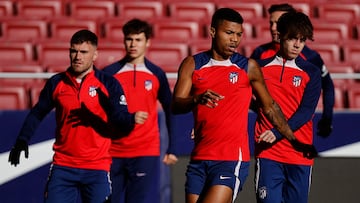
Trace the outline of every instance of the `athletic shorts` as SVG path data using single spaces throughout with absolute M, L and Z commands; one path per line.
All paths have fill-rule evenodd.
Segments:
M 52 165 L 50 170 L 50 174 L 48 180 L 45 193 L 45 203 L 76 203 L 80 199 L 82 199 L 82 202 L 93 203 L 105 202 L 109 200 L 109 197 L 111 192 L 110 183 L 109 172 L 101 170 L 80 169 L 56 165 Z
M 288 164 L 262 158 L 258 158 L 256 161 L 255 184 L 256 188 L 257 203 L 280 203 L 284 202 L 299 203 L 308 203 L 308 196 L 310 188 L 311 180 L 311 176 L 312 166 Z
M 160 156 L 140 156 L 142 157 L 126 158 L 114 158 L 111 166 L 110 175 L 112 183 L 112 189 L 111 202 L 116 203 L 124 202 L 129 203 L 160 203 Z
M 233 199 L 236 199 L 237 193 L 241 191 L 245 181 L 248 175 L 249 162 L 234 161 L 207 161 L 191 160 L 187 168 L 186 175 L 185 192 L 188 194 L 195 194 L 199 195 L 207 190 L 212 186 L 217 185 L 224 185 L 230 187 L 233 191 Z

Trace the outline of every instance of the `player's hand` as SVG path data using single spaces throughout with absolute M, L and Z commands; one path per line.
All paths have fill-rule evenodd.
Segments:
M 333 129 L 333 127 L 331 123 L 331 120 L 327 119 L 322 119 L 324 118 L 320 119 L 317 125 L 317 135 L 325 138 L 329 136 L 331 133 Z
M 305 144 L 300 142 L 297 140 L 292 140 L 291 143 L 295 150 L 303 153 L 303 156 L 308 159 L 312 159 L 316 157 L 317 157 L 318 154 L 316 149 L 314 145 L 309 144 Z
M 73 127 L 76 127 L 81 125 L 84 126 L 90 126 L 92 122 L 93 123 L 96 123 L 95 120 L 98 121 L 99 119 L 100 118 L 96 118 L 96 116 L 88 109 L 84 103 L 81 103 L 81 107 L 76 109 L 71 110 L 69 115 L 68 116 L 68 122 L 66 123 L 70 124 L 71 123 Z
M 257 137 L 257 141 L 258 143 L 261 142 L 272 143 L 276 141 L 276 137 L 272 131 L 271 130 L 267 130 L 261 134 Z
M 177 163 L 178 159 L 176 156 L 177 155 L 171 154 L 165 154 L 164 158 L 163 159 L 163 163 L 165 163 L 167 165 L 172 165 L 176 163 Z
M 25 158 L 28 158 L 29 153 L 28 148 L 28 143 L 26 141 L 18 139 L 13 147 L 10 152 L 8 160 L 10 163 L 10 164 L 15 166 L 16 167 L 19 163 L 21 161 L 19 161 L 21 153 L 21 151 L 24 151 L 25 155 Z
M 148 117 L 148 113 L 143 111 L 137 111 L 135 114 L 135 123 L 138 124 L 144 124 Z
M 194 99 L 194 103 L 197 104 L 205 105 L 210 108 L 215 108 L 217 105 L 218 107 L 218 102 L 223 99 L 224 99 L 224 96 L 223 96 L 218 93 L 211 90 L 207 90 L 203 93 L 198 95 L 195 95 L 193 99 Z
M 99 102 L 102 108 L 103 108 L 106 113 L 106 114 L 110 114 L 112 108 L 111 103 L 109 99 L 105 94 L 100 88 L 96 88 L 96 91 L 98 95 Z

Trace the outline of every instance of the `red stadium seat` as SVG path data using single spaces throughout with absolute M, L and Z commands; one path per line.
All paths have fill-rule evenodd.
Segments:
M 264 17 L 263 12 L 263 7 L 262 3 L 258 2 L 244 2 L 240 1 L 236 2 L 227 1 L 223 1 L 216 4 L 218 8 L 227 7 L 232 8 L 239 12 L 243 18 L 245 23 L 246 22 L 249 20 L 256 19 L 261 19 Z
M 5 40 L 16 41 L 32 41 L 40 39 L 46 39 L 48 36 L 48 23 L 44 20 L 38 20 L 11 18 L 1 23 L 1 27 L 3 35 L 2 36 Z
M 94 20 L 81 19 L 64 17 L 65 18 L 61 18 L 53 19 L 50 22 L 50 36 L 52 39 L 61 40 L 65 40 L 69 41 L 74 33 L 82 29 L 87 29 L 93 32 L 99 36 L 99 29 L 96 21 Z
M 30 107 L 36 106 L 34 105 L 38 102 L 41 90 L 42 90 L 45 84 L 45 81 L 42 82 L 34 83 L 32 87 L 30 89 Z
M 191 40 L 188 44 L 188 45 L 190 49 L 190 55 L 193 55 L 200 52 L 210 50 L 211 46 L 211 39 L 209 38 L 205 38 L 207 39 L 199 39 Z
M 28 108 L 29 107 L 27 91 L 25 87 L 21 86 L 10 86 L 12 87 L 1 85 L 0 88 L 0 101 L 1 99 L 0 106 L 0 110 L 24 110 Z
M 123 42 L 118 42 L 107 41 L 99 43 L 98 50 L 98 57 L 95 62 L 96 67 L 100 68 L 101 69 L 110 64 L 115 62 L 119 60 L 125 56 L 125 48 Z
M 32 73 L 30 74 L 38 73 L 43 73 L 45 69 L 41 66 L 37 64 L 1 64 L 0 67 L 0 72 L 3 74 L 13 74 L 15 77 L 8 77 L 3 76 L 0 80 L 0 85 L 3 86 L 17 86 L 21 85 L 25 87 L 31 87 L 34 83 L 45 80 L 42 78 L 37 78 L 31 77 L 33 76 L 27 73 Z M 18 74 L 19 73 L 23 74 L 22 77 L 16 77 L 17 76 L 14 74 Z
M 39 63 L 45 67 L 52 65 L 62 66 L 66 67 L 70 65 L 69 53 L 70 43 L 67 41 L 42 41 L 35 45 L 36 51 L 38 57 L 37 59 Z
M 163 68 L 165 72 L 176 72 L 182 60 L 189 55 L 189 49 L 187 44 L 185 43 L 165 43 L 153 41 L 150 46 L 148 51 L 147 56 L 149 60 Z
M 94 19 L 103 19 L 110 18 L 115 16 L 115 2 L 106 0 L 108 1 L 101 0 L 103 1 L 90 1 L 92 2 L 84 1 L 70 1 L 69 4 L 69 15 L 75 18 Z
M 265 19 L 255 19 L 248 22 L 253 25 L 254 29 L 254 38 L 257 39 L 262 40 L 268 42 L 269 42 L 272 40 L 270 32 L 270 29 L 269 20 Z
M 331 43 L 319 42 L 321 43 L 315 42 L 310 42 L 309 40 L 308 46 L 312 49 L 318 52 L 321 56 L 325 63 L 327 62 L 332 63 L 337 62 L 341 62 L 341 46 L 335 43 Z
M 0 1 L 0 16 L 3 17 L 10 17 L 14 15 L 13 2 L 12 0 L 4 0 Z
M 169 11 L 169 15 L 171 18 L 187 20 L 194 20 L 198 21 L 200 20 L 204 20 L 208 22 L 210 21 L 212 16 L 215 11 L 216 7 L 214 3 L 210 2 L 198 2 L 194 1 L 186 2 L 178 1 L 176 2 L 172 2 L 168 4 Z
M 313 3 L 311 0 L 305 1 L 307 0 L 292 0 L 292 1 L 288 3 L 290 4 L 298 11 L 300 11 L 304 13 L 310 17 L 311 18 L 315 16 L 313 9 Z M 286 3 L 284 2 L 277 2 L 264 0 L 263 4 L 265 8 L 265 18 L 268 19 L 269 19 L 269 15 L 268 10 L 272 4 L 277 4 Z
M 359 64 L 360 62 L 360 44 L 358 40 L 349 40 L 351 41 L 346 41 L 342 44 L 344 55 L 344 61 L 350 63 L 355 64 Z
M 164 41 L 175 42 L 186 42 L 190 39 L 204 38 L 203 27 L 202 28 L 200 24 L 195 21 L 184 21 L 164 20 L 157 20 L 157 21 L 153 23 L 154 29 L 154 35 L 155 39 Z
M 315 41 L 331 42 L 334 43 L 338 42 L 342 40 L 347 40 L 352 38 L 352 28 L 350 24 L 345 22 L 341 22 L 337 20 L 333 21 L 329 20 L 315 19 L 311 19 L 314 29 L 314 37 Z
M 341 80 L 339 84 L 338 85 L 337 80 L 333 80 L 334 84 L 335 99 L 334 108 L 335 109 L 339 110 L 343 109 L 347 107 L 346 102 L 347 102 L 346 97 L 345 90 L 346 92 L 346 86 Z M 322 93 L 321 95 L 318 102 L 317 109 L 319 110 L 323 108 L 323 98 Z
M 355 84 L 351 86 L 350 86 L 348 90 L 349 107 L 350 108 L 354 108 L 359 109 L 360 107 L 360 84 Z
M 122 18 L 139 18 L 145 20 L 151 18 L 165 17 L 166 15 L 163 3 L 159 1 L 131 1 L 125 0 L 127 1 L 117 1 L 116 6 L 118 12 L 118 16 Z
M 123 18 L 115 17 L 113 18 L 109 18 L 105 19 L 102 21 L 97 21 L 101 23 L 100 24 L 102 36 L 106 41 L 108 41 L 123 42 L 124 37 L 122 29 L 123 25 L 130 19 L 126 18 Z
M 33 44 L 29 42 L 19 42 L 1 41 L 0 46 L 0 60 L 2 64 L 24 64 L 35 63 L 34 57 Z
M 318 14 L 318 18 L 325 19 L 332 19 L 344 21 L 348 22 L 353 20 L 356 19 L 360 19 L 360 5 L 356 3 L 345 3 L 333 2 L 329 2 L 327 3 L 323 3 L 316 5 L 316 7 Z
M 65 16 L 65 6 L 62 0 L 42 0 L 40 1 L 16 1 L 15 6 L 17 13 L 18 16 L 29 18 L 40 18 L 47 19 L 50 17 L 60 17 Z

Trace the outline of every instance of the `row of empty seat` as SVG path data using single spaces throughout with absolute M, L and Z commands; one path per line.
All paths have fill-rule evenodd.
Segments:
M 44 40 L 36 43 L 28 42 L 12 42 L 4 41 L 0 43 L 0 61 L 4 64 L 39 64 L 45 67 L 57 65 L 58 66 L 68 65 L 68 57 L 69 41 L 60 41 Z M 170 72 L 176 72 L 180 63 L 185 57 L 210 48 L 210 39 L 189 39 L 187 43 L 183 42 L 168 42 L 153 40 L 148 52 L 148 57 L 160 66 L 164 66 L 165 71 Z M 351 40 L 340 43 L 314 42 L 308 43 L 309 47 L 319 52 L 326 63 L 332 63 L 345 62 L 354 64 L 354 67 L 360 63 L 360 44 L 358 40 Z M 125 52 L 123 42 L 115 42 L 111 40 L 103 40 L 99 42 L 99 56 L 96 65 L 102 67 L 119 59 L 123 56 Z M 241 42 L 238 52 L 248 57 L 254 49 L 262 43 L 267 41 L 249 40 L 245 40 Z
M 36 104 L 40 92 L 43 87 L 45 80 L 38 79 L 28 83 L 20 83 L 17 81 L 10 81 L 11 79 L 6 80 L 8 81 L 1 81 L 0 84 L 0 110 L 21 110 L 28 109 Z M 360 109 L 360 82 L 345 80 L 334 79 L 335 89 L 335 103 L 334 110 L 353 109 Z M 321 110 L 323 107 L 322 103 L 323 99 L 321 96 L 320 98 L 317 109 Z M 176 78 L 169 78 L 169 82 L 172 88 L 173 88 Z
M 12 16 L 43 17 L 47 18 L 50 16 L 68 16 L 92 18 L 114 17 L 114 16 L 147 18 L 154 17 L 168 17 L 192 19 L 209 19 L 217 7 L 231 7 L 238 10 L 242 14 L 245 19 L 262 18 L 267 18 L 267 8 L 274 3 L 284 3 L 280 1 L 267 1 L 263 0 L 257 1 L 244 0 L 240 1 L 232 0 L 211 0 L 191 1 L 187 0 L 183 1 L 171 0 L 156 1 L 120 0 L 85 0 L 26 0 L 2 0 L 0 4 L 0 16 Z M 357 0 L 346 0 L 341 2 L 328 0 L 313 1 L 307 0 L 297 0 L 290 2 L 294 7 L 314 18 L 351 20 L 360 18 L 360 7 Z
M 99 38 L 99 56 L 96 65 L 100 68 L 115 61 L 124 56 L 122 26 L 128 20 L 134 17 L 142 18 L 153 24 L 155 37 L 152 42 L 147 55 L 150 60 L 163 67 L 165 71 L 174 73 L 183 59 L 187 56 L 210 48 L 210 40 L 208 36 L 208 31 L 211 17 L 216 8 L 223 7 L 231 7 L 239 11 L 245 19 L 243 38 L 238 51 L 248 57 L 253 49 L 260 44 L 270 41 L 269 27 L 267 9 L 272 3 L 284 3 L 276 0 L 271 1 L 261 0 L 200 0 L 196 1 L 186 0 L 181 1 L 173 0 L 154 1 L 149 0 L 21 0 L 0 0 L 0 71 L 4 73 L 8 72 L 29 73 L 40 73 L 64 71 L 69 64 L 68 52 L 70 36 L 79 29 L 88 29 L 98 34 Z M 293 0 L 291 4 L 311 17 L 315 30 L 315 42 L 308 43 L 310 47 L 320 52 L 331 73 L 349 73 L 360 72 L 360 47 L 359 43 L 360 33 L 360 0 L 345 0 L 340 3 L 333 0 L 321 0 L 317 1 L 303 0 Z M 34 78 L 0 78 L 0 100 L 0 109 L 27 109 L 34 105 L 45 80 Z M 360 93 L 355 93 L 360 82 L 352 79 L 335 79 L 336 100 L 335 109 L 352 108 L 360 108 L 360 99 L 355 99 Z M 177 78 L 168 78 L 172 88 Z M 320 99 L 318 108 L 323 108 Z

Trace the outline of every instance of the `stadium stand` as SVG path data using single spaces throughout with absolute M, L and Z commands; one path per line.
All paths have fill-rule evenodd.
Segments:
M 3 0 L 1 1 L 0 2 L 0 16 L 3 17 L 8 17 L 8 16 L 10 17 L 14 15 L 13 2 L 14 1 L 8 0 Z
M 170 17 L 175 19 L 190 20 L 197 20 L 195 21 L 201 20 L 207 22 L 210 20 L 216 8 L 215 4 L 211 2 L 202 2 L 192 1 L 188 2 L 180 1 L 175 1 L 177 2 L 172 2 L 168 4 L 169 14 Z
M 208 34 L 211 17 L 216 8 L 225 7 L 233 7 L 241 13 L 245 20 L 243 37 L 238 51 L 248 57 L 254 48 L 260 44 L 270 41 L 269 26 L 267 8 L 274 3 L 282 3 L 281 1 L 251 0 L 200 0 L 196 1 L 190 0 L 165 0 L 161 1 L 149 0 L 144 1 L 138 0 L 41 0 L 1 0 L 0 5 L 0 42 L 0 59 L 2 64 L 7 65 L 14 64 L 18 66 L 25 64 L 30 65 L 40 65 L 43 71 L 54 72 L 63 71 L 68 65 L 68 40 L 76 30 L 87 28 L 99 35 L 99 56 L 96 66 L 100 68 L 116 60 L 120 59 L 123 55 L 123 42 L 122 25 L 127 21 L 135 17 L 147 20 L 153 24 L 155 37 L 152 41 L 149 51 L 149 58 L 169 72 L 175 72 L 181 62 L 187 55 L 196 53 L 210 48 L 210 40 Z M 339 2 L 331 0 L 294 0 L 290 2 L 295 8 L 304 12 L 311 17 L 315 30 L 315 41 L 308 43 L 309 47 L 319 51 L 332 74 L 342 73 L 340 69 L 348 73 L 351 66 L 355 74 L 360 72 L 360 67 L 358 62 L 360 58 L 359 43 L 360 24 L 359 14 L 360 0 L 346 0 Z M 337 77 L 336 82 L 339 87 L 341 82 Z M 360 80 L 343 79 L 343 81 L 358 81 Z M 348 100 L 346 92 L 343 100 Z M 343 85 L 350 89 L 352 85 Z
M 143 1 L 145 2 L 137 1 L 132 1 L 126 0 L 124 1 L 117 1 L 116 5 L 117 13 L 118 11 L 118 16 L 124 18 L 138 18 L 142 19 L 161 18 L 166 16 L 166 14 L 164 6 L 162 2 L 158 1 Z
M 15 41 L 27 41 L 31 42 L 35 40 L 48 38 L 48 25 L 47 21 L 43 20 L 29 19 L 19 18 L 10 18 L 1 22 L 2 37 L 4 40 Z
M 244 19 L 245 23 L 246 22 L 249 20 L 256 19 L 260 19 L 264 17 L 264 11 L 263 4 L 259 2 L 244 2 L 240 1 L 236 2 L 227 1 L 223 1 L 216 4 L 218 8 L 224 7 L 228 7 L 232 8 L 236 10 L 241 14 Z
M 16 42 L 10 41 L 2 40 L 0 44 L 0 60 L 2 64 L 24 64 L 33 63 L 35 62 L 34 58 L 34 54 L 33 45 L 31 42 L 24 42 L 14 41 Z
M 0 110 L 16 110 L 14 109 L 20 110 L 24 110 L 29 108 L 28 97 L 27 92 L 25 87 L 21 86 L 9 86 L 1 85 L 0 88 L 0 101 L 1 99 L 0 106 Z
M 317 18 L 327 20 L 333 20 L 331 19 L 339 20 L 347 22 L 349 22 L 355 19 L 360 19 L 360 5 L 356 3 L 348 3 L 330 2 L 332 3 L 328 3 L 324 4 L 324 3 L 316 5 L 315 10 L 316 8 Z
M 101 0 L 103 1 L 93 1 L 90 3 L 86 1 L 70 1 L 68 4 L 69 12 L 69 16 L 74 17 L 72 18 L 89 19 L 102 19 L 111 18 L 116 16 L 115 8 L 115 2 L 111 1 L 107 1 Z
M 62 17 L 58 18 L 54 18 L 50 20 L 50 37 L 54 40 L 63 40 L 68 41 L 75 32 L 81 29 L 87 29 L 99 35 L 100 34 L 98 25 L 96 21 L 95 20 L 87 19 L 82 19 L 70 17 Z
M 61 0 L 51 0 L 31 1 L 22 0 L 18 1 L 12 1 L 14 2 L 15 10 L 15 15 L 20 17 L 29 18 L 37 18 L 46 19 L 51 18 L 55 16 L 64 16 L 66 15 L 65 8 L 65 2 Z

